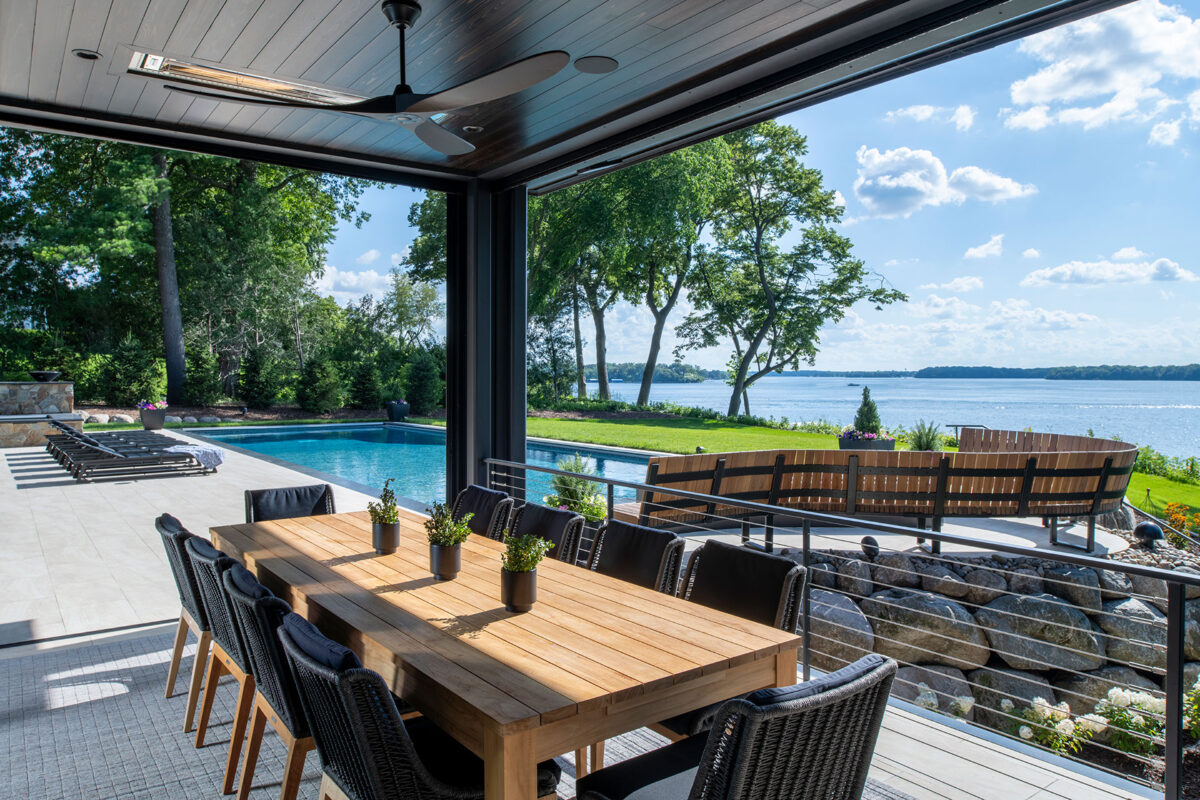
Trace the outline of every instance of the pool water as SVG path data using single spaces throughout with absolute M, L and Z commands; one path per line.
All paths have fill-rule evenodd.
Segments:
M 387 478 L 394 478 L 393 489 L 398 496 L 421 503 L 445 500 L 446 465 L 445 460 L 446 436 L 444 431 L 402 426 L 336 424 L 327 426 L 306 426 L 291 428 L 226 428 L 198 430 L 198 434 L 219 444 L 229 445 L 370 487 L 377 492 Z M 560 459 L 578 453 L 589 458 L 600 476 L 640 483 L 645 477 L 647 457 L 580 445 L 571 446 L 539 441 L 527 443 L 526 460 L 531 464 L 553 468 Z M 530 471 L 528 497 L 539 499 L 550 492 L 550 475 Z M 617 487 L 614 496 L 625 499 L 633 497 L 633 490 Z

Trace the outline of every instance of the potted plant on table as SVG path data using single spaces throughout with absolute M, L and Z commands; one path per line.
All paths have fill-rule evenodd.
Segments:
M 876 405 L 870 396 L 869 387 L 863 387 L 862 401 L 856 414 L 854 424 L 843 429 L 838 438 L 840 450 L 895 450 L 895 438 L 882 431 L 882 425 Z
M 430 569 L 436 580 L 454 580 L 461 568 L 461 545 L 472 533 L 468 523 L 474 514 L 467 514 L 459 520 L 455 520 L 450 506 L 442 503 L 435 503 L 430 511 L 430 517 L 425 523 L 430 550 Z
M 536 569 L 538 564 L 554 546 L 552 542 L 532 534 L 527 534 L 520 536 L 510 536 L 505 533 L 505 550 L 502 558 L 501 581 L 501 599 L 507 610 L 514 612 L 528 612 L 536 600 Z
M 158 401 L 140 401 L 138 405 L 141 421 L 145 430 L 160 430 L 164 427 L 166 412 L 168 406 L 165 399 Z
M 372 501 L 368 503 L 368 510 L 372 523 L 372 539 L 375 552 L 381 555 L 394 553 L 397 547 L 399 532 L 399 524 L 398 511 L 395 495 L 390 486 L 394 479 L 390 478 L 386 480 L 378 503 Z

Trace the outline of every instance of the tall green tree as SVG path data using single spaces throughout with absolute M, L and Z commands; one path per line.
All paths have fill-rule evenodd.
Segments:
M 863 261 L 854 257 L 850 240 L 833 229 L 844 211 L 822 183 L 822 174 L 800 161 L 807 151 L 806 139 L 789 126 L 768 122 L 723 137 L 730 150 L 731 177 L 717 201 L 715 247 L 702 252 L 694 268 L 691 295 L 697 307 L 679 329 L 685 341 L 680 349 L 715 346 L 726 336 L 734 348 L 729 361 L 730 399 L 726 413 L 736 416 L 740 402 L 749 414 L 747 389 L 757 380 L 779 370 L 797 367 L 801 360 L 811 364 L 819 348 L 821 327 L 841 320 L 852 305 L 863 300 L 879 306 L 907 298 L 868 271 Z M 785 250 L 779 240 L 797 227 L 799 242 Z

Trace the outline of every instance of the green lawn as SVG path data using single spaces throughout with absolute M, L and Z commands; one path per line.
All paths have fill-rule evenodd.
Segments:
M 670 418 L 581 420 L 529 417 L 527 431 L 530 436 L 677 453 L 694 453 L 698 445 L 711 452 L 766 449 L 834 449 L 838 446 L 836 436 L 804 433 L 737 424 L 723 421 L 686 418 Z
M 1167 502 L 1177 502 L 1189 506 L 1188 515 L 1200 511 L 1200 485 L 1177 482 L 1162 477 L 1133 473 L 1126 496 L 1132 504 L 1152 514 L 1160 515 Z M 1149 490 L 1149 502 L 1147 502 L 1147 490 Z

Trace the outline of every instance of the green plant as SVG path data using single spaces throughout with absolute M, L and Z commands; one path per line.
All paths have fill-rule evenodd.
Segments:
M 865 433 L 880 433 L 882 423 L 875 402 L 871 399 L 868 387 L 863 387 L 862 400 L 856 413 L 853 425 L 855 430 Z
M 278 363 L 272 350 L 265 346 L 259 346 L 249 350 L 242 360 L 238 391 L 239 396 L 248 407 L 258 409 L 269 409 L 279 394 L 280 384 Z
M 444 391 L 436 360 L 432 354 L 426 350 L 418 350 L 409 366 L 407 377 L 406 397 L 410 405 L 412 415 L 423 415 L 431 412 L 442 402 Z
M 362 409 L 378 409 L 380 405 L 380 399 L 382 395 L 381 379 L 379 371 L 373 360 L 365 359 L 356 366 L 350 390 L 351 401 L 354 407 Z
M 927 423 L 923 420 L 919 420 L 915 427 L 907 435 L 907 440 L 910 450 L 919 451 L 940 451 L 941 439 L 940 427 L 932 423 Z
M 336 368 L 331 362 L 323 358 L 309 358 L 306 362 L 296 388 L 296 399 L 302 409 L 319 414 L 328 414 L 342 406 L 342 386 L 340 377 Z
M 506 531 L 504 539 L 505 545 L 505 550 L 502 556 L 502 568 L 509 572 L 532 572 L 544 557 L 554 546 L 552 542 L 532 534 L 527 534 L 520 536 L 509 536 Z
M 198 406 L 211 406 L 220 400 L 223 395 L 219 363 L 216 355 L 207 346 L 187 351 L 186 360 L 186 379 L 184 391 L 185 400 L 188 404 Z
M 1072 719 L 1069 705 L 1065 702 L 1053 705 L 1043 698 L 1035 697 L 1027 708 L 1021 712 L 1019 720 L 1014 720 L 1015 732 L 1021 739 L 1034 742 L 1058 753 L 1074 753 L 1080 750 L 1084 742 L 1106 727 L 1104 721 L 1094 715 Z M 1011 715 L 1014 709 L 1012 701 L 1006 698 L 1001 703 L 1001 711 Z
M 1145 692 L 1133 691 L 1114 686 L 1095 707 L 1096 714 L 1105 719 L 1109 730 L 1108 738 L 1109 744 L 1122 751 L 1137 755 L 1151 755 L 1163 741 L 1165 725 L 1165 699 Z M 1190 703 L 1196 702 L 1193 687 Z M 1190 699 L 1185 696 L 1185 709 Z
M 435 503 L 430 510 L 430 517 L 424 525 L 429 543 L 436 546 L 447 547 L 456 546 L 467 540 L 471 532 L 468 522 L 474 515 L 469 513 L 459 520 L 454 519 L 451 508 L 448 504 L 440 503 Z
M 599 492 L 599 483 L 580 477 L 564 475 L 553 475 L 551 482 L 554 493 L 545 497 L 546 504 L 576 512 L 593 521 L 603 519 L 607 514 L 607 506 L 603 497 Z M 555 463 L 558 470 L 586 475 L 596 475 L 596 469 L 591 460 L 576 452 L 574 455 L 560 459 Z
M 165 392 L 165 369 L 161 362 L 129 333 L 113 349 L 101 370 L 99 381 L 99 393 L 107 404 L 119 407 L 131 407 L 143 398 L 162 396 Z
M 399 518 L 396 497 L 391 488 L 391 484 L 396 479 L 390 478 L 385 480 L 384 486 L 380 494 L 379 502 L 369 501 L 367 505 L 372 524 L 389 524 L 398 522 Z

